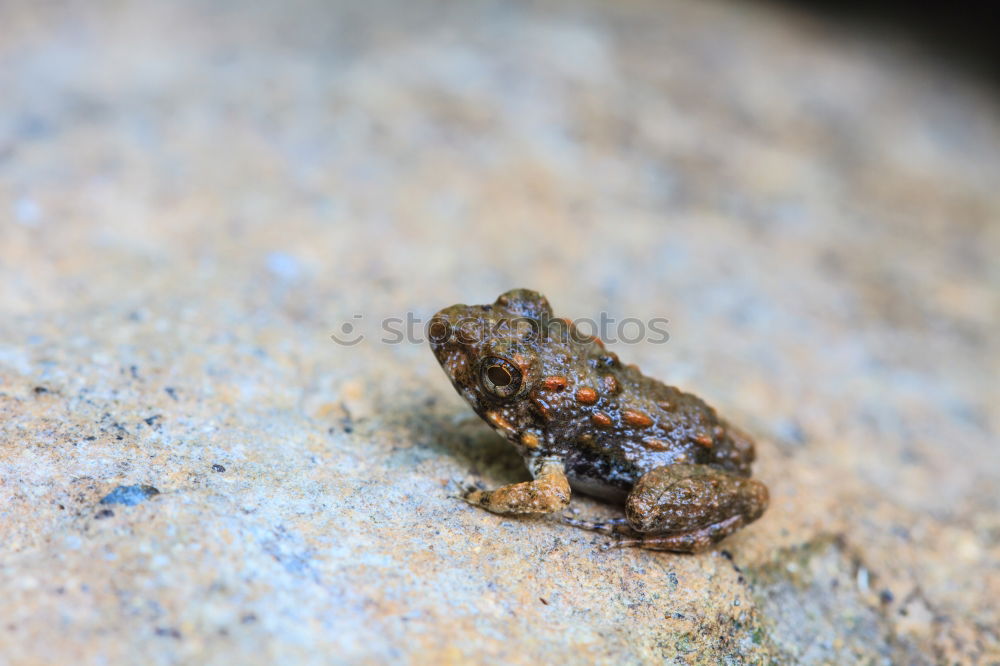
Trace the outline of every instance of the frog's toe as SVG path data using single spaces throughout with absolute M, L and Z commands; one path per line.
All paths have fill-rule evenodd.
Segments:
M 623 548 L 642 548 L 645 544 L 645 539 L 641 538 L 628 538 L 619 536 L 618 538 L 602 543 L 599 549 L 603 554 L 611 550 L 619 550 Z
M 469 496 L 476 492 L 480 492 L 484 489 L 481 484 L 475 484 L 462 480 L 452 480 L 450 490 L 447 496 L 451 499 L 457 499 L 471 503 Z
M 604 553 L 614 550 L 617 550 L 632 547 L 638 547 L 641 543 L 641 539 L 619 537 L 607 541 L 603 543 L 598 547 L 598 551 Z

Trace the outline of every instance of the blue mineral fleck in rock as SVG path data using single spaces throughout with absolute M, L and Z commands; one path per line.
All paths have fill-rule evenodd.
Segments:
M 134 506 L 159 493 L 158 489 L 149 485 L 132 485 L 130 486 L 119 486 L 110 493 L 100 500 L 100 504 L 120 504 L 130 506 Z

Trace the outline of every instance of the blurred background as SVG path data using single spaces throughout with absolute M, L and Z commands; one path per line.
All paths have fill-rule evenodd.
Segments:
M 986 663 L 999 659 L 1000 455 L 997 451 L 1000 296 L 1000 127 L 997 44 L 985 2 L 930 11 L 892 3 L 723 2 L 295 2 L 0 2 L 0 618 L 0 662 L 307 663 L 763 662 Z M 484 303 L 519 285 L 544 292 L 562 317 L 668 318 L 668 343 L 618 344 L 613 350 L 651 375 L 698 394 L 758 438 L 757 476 L 770 486 L 773 505 L 763 519 L 703 556 L 597 551 L 601 538 L 548 522 L 486 516 L 448 497 L 453 480 L 506 483 L 527 478 L 521 461 L 460 401 L 424 344 L 383 342 L 385 317 L 422 319 L 455 302 Z M 116 486 L 153 485 L 160 493 L 132 507 L 99 504 Z M 349 347 L 330 340 L 347 323 L 366 338 Z M 580 498 L 580 509 L 598 516 L 608 507 Z

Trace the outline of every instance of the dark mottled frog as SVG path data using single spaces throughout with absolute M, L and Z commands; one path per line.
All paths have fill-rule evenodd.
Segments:
M 596 338 L 582 337 L 568 320 L 556 319 L 544 295 L 520 288 L 501 295 L 492 305 L 454 305 L 436 314 L 428 329 L 432 350 L 457 390 L 483 419 L 518 448 L 535 480 L 509 485 L 491 491 L 469 490 L 464 500 L 498 514 L 544 514 L 562 511 L 570 502 L 570 489 L 624 504 L 625 518 L 600 524 L 564 517 L 565 523 L 623 536 L 616 544 L 690 553 L 705 548 L 760 517 L 768 505 L 767 486 L 750 478 L 755 446 L 749 437 L 725 422 L 703 400 L 643 375 L 635 366 L 624 364 Z

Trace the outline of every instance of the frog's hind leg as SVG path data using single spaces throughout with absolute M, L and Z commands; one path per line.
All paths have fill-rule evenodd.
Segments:
M 626 515 L 629 525 L 640 535 L 609 545 L 625 547 L 630 546 L 679 552 L 695 552 L 706 548 L 760 517 L 768 506 L 768 492 L 765 485 L 756 480 L 730 473 L 705 465 L 670 465 L 653 469 L 638 481 L 626 500 Z

